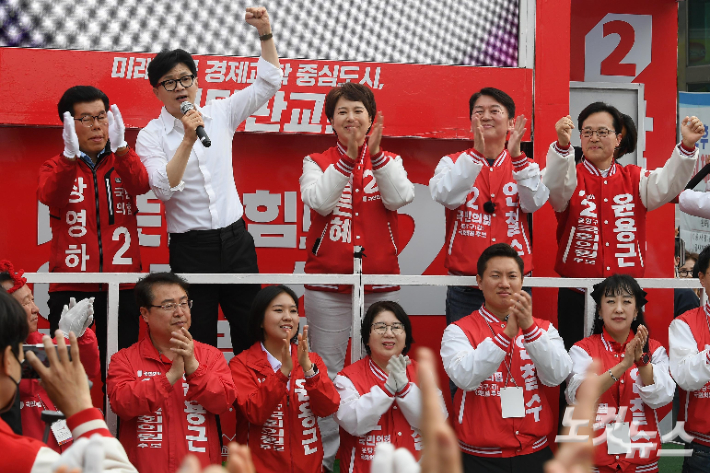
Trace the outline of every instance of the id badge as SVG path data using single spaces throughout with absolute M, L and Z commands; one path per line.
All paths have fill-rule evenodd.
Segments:
M 623 454 L 631 453 L 630 425 L 628 422 L 622 423 L 615 422 L 606 426 L 606 437 L 608 449 L 608 454 L 614 455 Z
M 63 419 L 53 423 L 51 426 L 51 429 L 59 446 L 63 445 L 72 440 L 72 434 L 66 423 L 66 420 Z
M 525 415 L 524 396 L 522 387 L 505 387 L 500 389 L 500 393 L 502 414 L 502 418 L 523 418 Z

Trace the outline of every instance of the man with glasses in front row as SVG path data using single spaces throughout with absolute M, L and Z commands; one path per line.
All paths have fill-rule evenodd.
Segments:
M 58 114 L 63 123 L 64 152 L 44 162 L 40 169 L 37 193 L 38 200 L 49 207 L 52 236 L 49 268 L 51 272 L 91 273 L 142 272 L 136 214 L 136 197 L 149 191 L 148 175 L 138 156 L 127 144 L 124 138 L 125 127 L 118 106 L 112 105 L 109 109 L 109 98 L 100 90 L 91 86 L 74 86 L 65 91 L 58 104 Z M 72 298 L 80 300 L 93 297 L 95 330 L 101 356 L 102 380 L 105 372 L 107 329 L 107 285 L 53 283 L 49 289 L 49 317 L 51 334 L 58 329 L 64 307 L 69 305 Z M 119 293 L 119 321 L 118 346 L 123 349 L 138 341 L 139 319 L 131 285 L 121 285 Z
M 570 140 L 574 126 L 571 116 L 562 117 L 555 125 L 558 138 L 549 148 L 543 181 L 550 191 L 549 201 L 556 212 L 558 247 L 555 269 L 562 277 L 583 278 L 605 278 L 617 273 L 628 274 L 636 278 L 644 277 L 646 241 L 646 212 L 658 208 L 674 199 L 683 189 L 691 177 L 699 153 L 695 145 L 705 132 L 702 122 L 696 117 L 685 117 L 681 124 L 682 141 L 673 150 L 671 156 L 663 167 L 650 171 L 636 165 L 621 165 L 614 160 L 614 151 L 621 141 L 622 123 L 620 112 L 612 106 L 599 101 L 586 107 L 579 115 L 578 119 L 583 155 L 582 161 L 575 166 L 574 153 Z M 560 288 L 558 294 L 558 329 L 567 349 L 589 334 L 584 334 L 584 291 L 568 288 Z
M 186 454 L 196 455 L 203 468 L 222 461 L 217 415 L 228 412 L 236 398 L 236 389 L 224 356 L 217 348 L 193 340 L 190 330 L 192 301 L 188 298 L 188 283 L 173 273 L 151 273 L 136 283 L 135 294 L 141 315 L 148 327 L 148 336 L 131 346 L 118 352 L 112 356 L 107 379 L 107 391 L 111 407 L 120 419 L 119 439 L 133 465 L 141 472 L 176 472 Z
M 247 231 L 242 217 L 244 212 L 234 181 L 232 139 L 239 125 L 268 102 L 280 88 L 283 75 L 274 43 L 269 17 L 265 7 L 246 8 L 245 21 L 257 29 L 261 46 L 261 57 L 257 62 L 255 82 L 224 99 L 213 101 L 201 108 L 195 101 L 198 90 L 197 68 L 192 56 L 182 49 L 165 50 L 156 55 L 148 67 L 148 78 L 154 94 L 163 104 L 159 117 L 150 122 L 137 136 L 136 151 L 147 168 L 151 187 L 158 198 L 164 202 L 169 236 L 169 262 L 172 271 L 179 273 L 255 273 L 259 271 L 253 238 Z M 193 335 L 196 340 L 216 346 L 218 311 L 219 306 L 229 322 L 232 347 L 235 355 L 251 345 L 248 336 L 248 315 L 252 301 L 261 285 L 196 284 L 191 286 L 191 294 L 196 303 L 193 313 Z M 196 135 L 201 127 L 211 141 L 210 145 Z

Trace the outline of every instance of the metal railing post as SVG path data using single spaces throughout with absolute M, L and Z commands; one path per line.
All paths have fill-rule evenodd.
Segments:
M 118 351 L 118 316 L 119 294 L 119 283 L 110 283 L 109 285 L 107 305 L 108 303 L 107 318 L 107 335 L 106 372 L 103 374 L 107 377 L 108 370 L 111 357 Z M 106 413 L 106 421 L 109 429 L 115 437 L 117 434 L 117 415 L 112 410 L 107 393 L 105 397 Z M 136 318 L 139 315 L 135 314 Z
M 584 322 L 584 337 L 588 337 L 591 333 L 593 329 L 594 325 L 594 320 L 596 309 L 596 305 L 594 301 L 591 296 L 592 291 L 594 287 L 585 287 L 585 302 L 584 315 L 585 313 Z
M 352 296 L 352 316 L 351 339 L 351 363 L 354 363 L 362 358 L 361 327 L 361 322 L 364 311 L 364 287 L 362 279 L 362 266 L 363 248 L 360 246 L 354 246 L 353 274 L 358 277 L 357 284 L 353 285 Z

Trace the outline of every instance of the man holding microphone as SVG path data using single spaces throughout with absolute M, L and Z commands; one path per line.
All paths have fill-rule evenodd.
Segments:
M 239 124 L 265 104 L 280 88 L 283 74 L 280 67 L 267 10 L 262 7 L 246 8 L 245 21 L 258 30 L 262 53 L 257 66 L 257 76 L 254 83 L 226 98 L 201 107 L 194 103 L 198 88 L 197 71 L 191 55 L 184 50 L 162 51 L 151 62 L 147 72 L 154 93 L 164 106 L 159 117 L 151 121 L 137 136 L 136 150 L 148 172 L 151 187 L 158 198 L 164 201 L 170 242 L 169 246 L 171 271 L 179 273 L 258 273 L 257 258 L 253 239 L 246 229 L 242 218 L 243 210 L 233 177 L 232 156 L 232 138 Z M 191 296 L 194 302 L 192 333 L 195 340 L 216 346 L 218 309 L 220 305 L 230 324 L 231 341 L 235 355 L 248 347 L 247 334 L 248 312 L 253 298 L 260 289 L 259 285 L 197 285 L 191 285 Z M 203 138 L 198 144 L 198 132 L 206 134 L 212 141 L 210 146 Z

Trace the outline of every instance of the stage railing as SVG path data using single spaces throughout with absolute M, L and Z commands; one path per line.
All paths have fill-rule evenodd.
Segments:
M 360 340 L 360 326 L 364 305 L 364 285 L 435 286 L 477 286 L 476 278 L 472 276 L 462 276 L 440 275 L 433 276 L 415 275 L 369 275 L 361 273 L 361 260 L 356 252 L 353 274 L 283 274 L 279 273 L 241 274 L 179 274 L 191 284 L 277 284 L 298 285 L 309 284 L 348 285 L 353 286 L 353 316 L 351 340 Z M 108 284 L 107 357 L 106 369 L 108 370 L 110 357 L 118 351 L 118 316 L 119 284 L 136 283 L 146 273 L 24 273 L 30 283 L 98 283 Z M 525 286 L 559 288 L 559 287 L 582 288 L 586 290 L 584 333 L 589 334 L 593 325 L 594 315 L 594 305 L 590 296 L 592 286 L 603 280 L 599 278 L 574 278 L 526 277 L 524 281 Z M 642 278 L 637 280 L 644 289 L 667 288 L 702 288 L 697 279 L 683 278 L 678 279 L 666 278 Z M 116 434 L 117 420 L 106 396 L 106 419 L 112 433 Z M 362 357 L 363 348 L 361 343 L 351 343 L 351 356 L 353 361 L 358 360 Z M 704 291 L 701 298 L 703 305 L 708 299 Z

